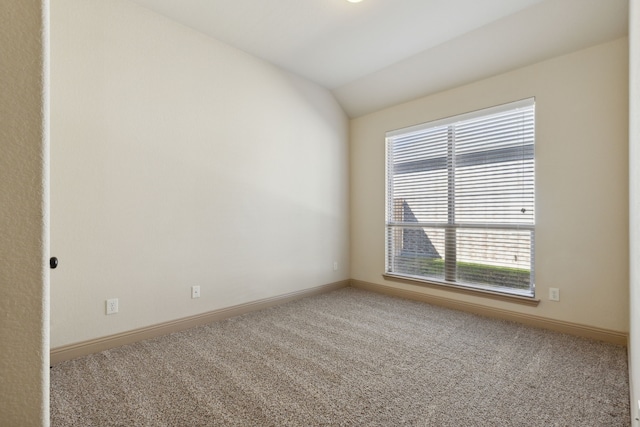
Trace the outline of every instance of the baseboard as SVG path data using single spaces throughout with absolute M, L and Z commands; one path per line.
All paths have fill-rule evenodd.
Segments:
M 536 327 L 610 343 L 627 346 L 628 342 L 628 334 L 623 332 L 605 329 L 563 321 L 550 319 L 538 316 L 520 313 L 514 311 L 494 308 L 468 302 L 464 302 L 449 298 L 430 295 L 420 292 L 409 290 L 352 279 L 350 282 L 352 287 L 393 296 L 414 300 L 489 317 L 512 321 Z
M 383 294 L 419 301 L 494 318 L 512 321 L 536 327 L 621 345 L 628 345 L 628 333 L 599 328 L 500 309 L 414 291 L 352 279 L 315 287 L 220 309 L 197 315 L 158 324 L 108 336 L 72 344 L 51 349 L 50 356 L 51 365 L 143 340 L 165 335 L 209 323 L 260 310 L 302 298 L 336 290 L 349 286 Z
M 220 309 L 201 314 L 179 319 L 108 336 L 55 348 L 50 350 L 50 364 L 53 365 L 65 361 L 144 340 L 184 330 L 205 324 L 268 308 L 277 305 L 310 296 L 321 294 L 349 286 L 350 280 L 342 281 L 289 293 Z

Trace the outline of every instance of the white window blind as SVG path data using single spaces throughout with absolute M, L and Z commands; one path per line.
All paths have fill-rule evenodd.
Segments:
M 535 182 L 534 177 L 535 107 L 533 98 L 387 133 L 386 270 L 388 274 L 528 296 L 534 296 L 534 280 Z

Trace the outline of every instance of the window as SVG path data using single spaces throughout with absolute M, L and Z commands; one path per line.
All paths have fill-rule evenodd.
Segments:
M 390 275 L 532 297 L 534 293 L 534 192 L 535 188 L 534 175 L 534 98 L 520 101 L 387 133 L 386 273 Z

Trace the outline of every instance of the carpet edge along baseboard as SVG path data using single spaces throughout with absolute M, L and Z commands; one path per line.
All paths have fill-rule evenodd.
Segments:
M 431 295 L 420 292 L 353 279 L 349 282 L 352 287 L 402 298 L 419 301 L 452 309 L 463 311 L 488 317 L 511 321 L 531 326 L 619 345 L 628 345 L 628 333 L 558 320 L 502 309 L 490 307 L 483 305 L 460 301 L 455 299 Z
M 54 348 L 50 352 L 50 364 L 52 365 L 80 357 L 144 340 L 184 330 L 212 322 L 218 321 L 281 304 L 298 299 L 339 289 L 349 286 L 382 294 L 414 300 L 494 318 L 512 321 L 535 327 L 620 345 L 628 345 L 628 333 L 557 320 L 461 301 L 454 299 L 430 295 L 420 292 L 351 279 L 328 284 L 215 310 L 209 312 L 103 337 Z
M 50 366 L 69 360 L 136 342 L 161 336 L 217 321 L 264 309 L 298 299 L 339 289 L 350 286 L 350 279 L 318 286 L 285 294 L 223 308 L 200 314 L 141 328 L 120 333 L 67 345 L 51 349 L 50 354 Z

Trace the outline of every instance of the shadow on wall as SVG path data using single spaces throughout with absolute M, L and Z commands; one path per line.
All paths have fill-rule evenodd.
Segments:
M 436 248 L 423 228 L 412 228 L 410 229 L 404 229 L 402 233 L 402 248 L 401 257 L 415 257 L 433 259 L 442 259 Z M 418 223 L 418 220 L 406 200 L 398 200 L 402 205 L 402 222 L 409 223 Z

